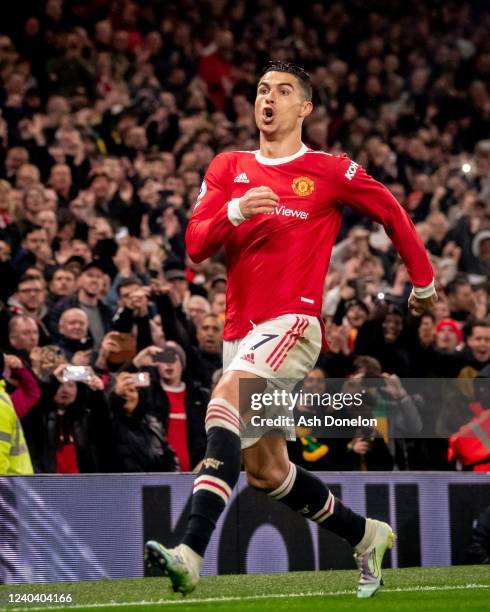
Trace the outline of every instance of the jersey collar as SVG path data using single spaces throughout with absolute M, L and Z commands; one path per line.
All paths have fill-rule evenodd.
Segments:
M 260 152 L 260 150 L 256 152 L 255 156 L 257 161 L 262 164 L 271 166 L 275 165 L 279 165 L 283 164 L 288 163 L 304 155 L 307 150 L 307 146 L 304 144 L 302 144 L 301 148 L 295 153 L 287 157 L 273 158 L 264 157 Z
M 164 390 L 170 392 L 176 393 L 183 392 L 186 388 L 185 382 L 181 382 L 181 384 L 176 386 L 167 385 L 162 381 L 161 380 L 161 385 Z

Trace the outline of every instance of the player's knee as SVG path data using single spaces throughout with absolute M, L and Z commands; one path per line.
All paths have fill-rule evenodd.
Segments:
M 232 372 L 226 372 L 222 375 L 212 393 L 212 398 L 224 398 L 233 405 L 237 404 L 238 394 L 238 380 L 236 374 L 233 370 Z
M 208 405 L 205 420 L 205 428 L 208 435 L 208 441 L 212 430 L 216 428 L 227 430 L 239 437 L 240 433 L 240 420 L 239 413 L 235 406 L 223 397 L 219 397 L 214 396 L 210 401 Z
M 253 393 L 262 393 L 267 385 L 267 381 L 250 373 L 241 371 L 230 371 L 224 373 L 221 377 L 213 391 L 212 397 L 224 398 L 241 411 L 245 413 L 250 409 L 251 397 Z
M 285 480 L 287 478 L 289 466 L 287 465 L 276 465 L 269 466 L 266 465 L 252 468 L 247 467 L 247 471 L 246 473 L 248 485 L 256 489 L 267 491 L 272 491 L 278 488 Z

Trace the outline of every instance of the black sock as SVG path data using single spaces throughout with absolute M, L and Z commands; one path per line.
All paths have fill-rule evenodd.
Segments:
M 365 518 L 357 514 L 342 504 L 340 500 L 333 495 L 328 488 L 318 477 L 304 469 L 291 463 L 289 473 L 283 484 L 275 490 L 269 493 L 272 498 L 284 503 L 293 510 L 314 521 L 323 527 L 344 538 L 353 546 L 357 545 L 363 538 L 365 530 Z
M 206 454 L 200 471 L 194 483 L 194 487 L 190 513 L 185 533 L 182 542 L 203 557 L 217 522 L 226 505 L 239 476 L 241 463 L 238 413 L 227 401 L 220 399 L 212 399 L 209 405 L 206 418 L 207 442 Z

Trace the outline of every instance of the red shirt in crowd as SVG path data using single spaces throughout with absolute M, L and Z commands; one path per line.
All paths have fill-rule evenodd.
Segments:
M 182 471 L 190 471 L 190 461 L 188 449 L 187 428 L 187 420 L 185 408 L 185 402 L 186 394 L 185 385 L 183 384 L 179 387 L 171 387 L 163 384 L 163 387 L 168 398 L 170 407 L 167 431 L 167 441 L 176 454 Z
M 224 110 L 226 102 L 226 92 L 223 83 L 224 79 L 231 78 L 232 64 L 222 57 L 217 53 L 212 53 L 202 58 L 200 62 L 198 70 L 200 78 L 207 84 L 209 97 L 218 110 Z
M 56 442 L 56 473 L 61 474 L 73 474 L 80 473 L 75 442 L 72 434 L 70 431 L 70 425 L 63 412 L 58 412 L 56 420 L 57 437 Z

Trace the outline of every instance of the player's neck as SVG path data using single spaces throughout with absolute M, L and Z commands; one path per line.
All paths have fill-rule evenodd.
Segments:
M 277 158 L 288 157 L 298 152 L 302 146 L 301 137 L 294 134 L 293 137 L 279 140 L 267 140 L 261 133 L 260 142 L 260 153 L 263 157 L 270 158 Z

